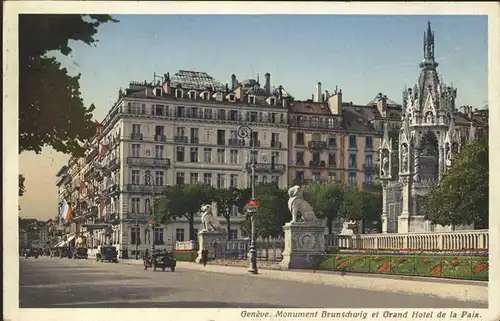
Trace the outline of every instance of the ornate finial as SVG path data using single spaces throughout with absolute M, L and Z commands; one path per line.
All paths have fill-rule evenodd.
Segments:
M 424 35 L 424 56 L 425 60 L 432 61 L 434 60 L 434 34 L 431 28 L 431 24 L 429 20 L 428 25 L 428 27 L 426 32 Z

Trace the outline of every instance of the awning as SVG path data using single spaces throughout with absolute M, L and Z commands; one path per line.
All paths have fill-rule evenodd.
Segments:
M 61 241 L 57 243 L 54 247 L 56 248 L 61 246 L 64 242 L 65 241 Z
M 64 241 L 64 240 L 58 243 L 55 247 L 63 247 L 68 245 L 68 244 L 77 236 L 73 234 L 68 237 L 66 241 Z

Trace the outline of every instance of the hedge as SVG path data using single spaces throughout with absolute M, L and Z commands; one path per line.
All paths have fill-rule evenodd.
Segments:
M 488 257 L 468 255 L 469 256 L 432 256 L 415 254 L 407 255 L 390 255 L 382 254 L 378 255 L 366 254 L 346 254 L 341 253 L 334 255 L 328 255 L 319 264 L 317 269 L 322 270 L 367 273 L 420 276 L 480 280 L 488 280 L 489 265 L 488 261 Z
M 178 261 L 191 262 L 195 262 L 196 259 L 198 255 L 198 251 L 194 250 L 175 250 L 174 253 L 174 258 Z

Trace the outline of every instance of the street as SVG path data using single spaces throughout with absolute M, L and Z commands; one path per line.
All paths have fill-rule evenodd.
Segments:
M 38 259 L 20 259 L 19 308 L 129 308 L 133 307 L 142 308 L 152 307 L 163 308 L 314 308 L 487 308 L 487 304 L 450 300 L 428 296 L 381 292 L 341 287 L 333 285 L 312 284 L 283 280 L 274 280 L 254 277 L 250 275 L 233 275 L 178 268 L 175 272 L 144 271 L 142 265 L 129 265 L 118 263 L 99 263 L 94 260 L 76 260 L 42 257 Z

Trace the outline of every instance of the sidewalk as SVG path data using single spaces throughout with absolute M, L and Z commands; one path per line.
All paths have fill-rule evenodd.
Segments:
M 289 270 L 285 271 L 266 269 L 260 269 L 258 275 L 253 275 L 249 274 L 246 267 L 236 266 L 226 266 L 210 264 L 205 267 L 202 265 L 189 262 L 181 262 L 177 261 L 177 269 L 183 269 L 196 270 L 207 272 L 240 275 L 245 275 L 249 277 L 254 277 L 329 285 L 370 290 L 411 294 L 422 294 L 464 301 L 488 302 L 488 287 L 487 282 L 466 281 L 454 282 L 436 280 L 428 281 L 421 278 L 408 280 L 395 278 L 368 276 L 365 275 L 347 274 L 318 271 Z M 131 265 L 143 265 L 142 260 L 121 260 L 120 263 Z

